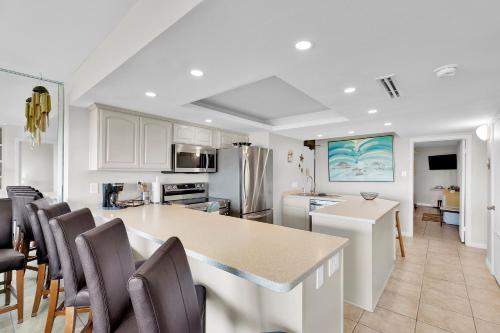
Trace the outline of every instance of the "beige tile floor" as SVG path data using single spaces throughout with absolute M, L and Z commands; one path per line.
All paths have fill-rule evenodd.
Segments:
M 25 277 L 25 289 L 24 314 L 24 322 L 21 324 L 17 324 L 17 312 L 13 311 L 0 315 L 0 333 L 22 332 L 33 333 L 44 332 L 46 320 L 48 301 L 48 299 L 42 299 L 38 315 L 35 317 L 31 317 L 32 306 L 35 292 L 36 280 L 36 272 L 28 270 L 27 269 Z M 64 316 L 60 316 L 55 319 L 53 330 L 53 333 L 63 332 L 64 328 Z M 76 328 L 76 332 L 80 332 L 87 320 L 87 315 L 79 316 Z M 0 295 L 0 305 L 4 305 L 4 295 Z M 11 304 L 15 304 L 16 300 L 15 297 L 11 297 Z M 61 301 L 64 297 L 63 293 L 60 294 L 60 299 Z M 1 274 L 1 279 L 3 279 L 3 274 Z M 15 281 L 13 281 L 14 287 L 15 285 Z
M 485 250 L 466 247 L 460 243 L 457 227 L 446 225 L 441 226 L 436 222 L 422 222 L 423 212 L 438 213 L 433 208 L 417 208 L 414 217 L 414 238 L 405 239 L 406 258 L 400 257 L 399 248 L 396 266 L 375 311 L 371 313 L 345 303 L 345 323 L 344 332 L 366 333 L 370 332 L 397 333 L 415 332 L 420 333 L 444 333 L 448 332 L 465 333 L 500 333 L 500 289 L 495 280 L 488 271 L 485 262 Z

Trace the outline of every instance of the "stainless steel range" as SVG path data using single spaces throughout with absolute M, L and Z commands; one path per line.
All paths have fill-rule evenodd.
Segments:
M 208 197 L 208 183 L 181 183 L 179 184 L 163 184 L 162 187 L 163 193 L 162 200 L 162 204 L 175 204 L 185 206 L 186 208 L 203 211 L 219 210 L 219 214 L 224 215 L 228 215 L 230 210 L 230 200 L 227 199 Z

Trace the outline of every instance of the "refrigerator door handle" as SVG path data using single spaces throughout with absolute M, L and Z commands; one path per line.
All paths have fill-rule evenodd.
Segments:
M 246 171 L 247 161 L 246 156 L 244 160 L 243 171 L 243 179 L 242 177 L 243 185 L 244 203 L 246 205 L 247 198 L 246 181 Z

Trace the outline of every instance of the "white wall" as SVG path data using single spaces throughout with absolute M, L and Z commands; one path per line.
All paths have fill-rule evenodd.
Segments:
M 489 179 L 487 166 L 488 160 L 487 144 L 476 137 L 475 132 L 472 136 L 472 149 L 471 156 L 472 164 L 471 169 L 472 175 L 471 196 L 472 224 L 471 239 L 472 245 L 486 248 L 488 241 L 488 220 L 489 222 L 488 212 L 486 208 L 488 204 L 488 179 Z
M 193 175 L 187 174 L 162 174 L 159 172 L 135 172 L 125 171 L 121 172 L 113 171 L 89 171 L 89 115 L 87 110 L 83 108 L 70 107 L 66 117 L 66 134 L 67 153 L 65 161 L 67 164 L 67 191 L 66 193 L 68 201 L 78 201 L 84 203 L 98 203 L 101 199 L 99 194 L 94 193 L 90 193 L 90 183 L 96 183 L 117 182 L 134 183 L 141 181 L 150 183 L 155 180 L 155 177 L 159 177 L 162 183 L 190 182 L 207 182 L 208 178 L 206 174 Z
M 16 141 L 24 137 L 24 131 L 22 126 L 16 126 L 6 125 L 2 127 L 2 191 L 1 195 L 6 197 L 5 187 L 13 185 L 19 185 L 19 179 L 15 176 L 17 175 L 16 168 L 16 160 L 17 162 L 16 153 Z
M 313 172 L 314 160 L 314 152 L 308 148 L 303 146 L 303 141 L 271 133 L 263 132 L 258 132 L 249 134 L 249 140 L 253 145 L 271 148 L 273 152 L 273 223 L 282 225 L 282 199 L 283 193 L 293 190 L 301 191 L 304 186 L 307 175 L 314 176 Z M 298 166 L 301 153 L 304 157 L 304 162 L 301 171 Z M 288 162 L 288 152 L 293 150 L 293 159 L 291 163 Z
M 408 233 L 413 217 L 408 216 L 409 195 L 408 182 L 408 175 L 407 177 L 409 158 L 409 139 L 394 136 L 394 182 L 329 182 L 328 173 L 328 154 L 327 152 L 328 140 L 322 140 L 317 142 L 318 145 L 316 153 L 316 168 L 317 190 L 321 192 L 331 193 L 359 195 L 360 192 L 365 191 L 379 192 L 381 198 L 388 199 L 400 202 L 400 214 L 403 233 Z M 405 171 L 405 176 L 402 175 Z
M 19 141 L 20 157 L 20 185 L 28 185 L 36 188 L 43 193 L 51 193 L 55 191 L 54 182 L 54 156 L 57 152 L 53 143 L 43 143 L 33 148 L 30 141 Z
M 429 147 L 416 147 L 414 157 L 415 168 L 414 175 L 414 199 L 417 204 L 422 204 L 426 205 L 437 206 L 437 199 L 436 192 L 430 190 L 439 184 L 447 189 L 450 185 L 459 185 L 458 170 L 430 170 L 429 168 L 428 157 L 434 155 L 458 154 L 458 145 L 455 146 Z

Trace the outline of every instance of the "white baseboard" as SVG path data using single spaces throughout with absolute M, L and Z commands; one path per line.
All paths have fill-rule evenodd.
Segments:
M 491 264 L 488 257 L 486 257 L 485 262 L 488 269 L 491 274 L 494 275 L 493 268 L 491 265 Z
M 466 244 L 467 246 L 477 248 L 483 249 L 487 249 L 487 244 L 471 242 L 470 244 Z
M 434 205 L 426 203 L 416 203 L 417 206 L 432 207 L 434 207 Z

